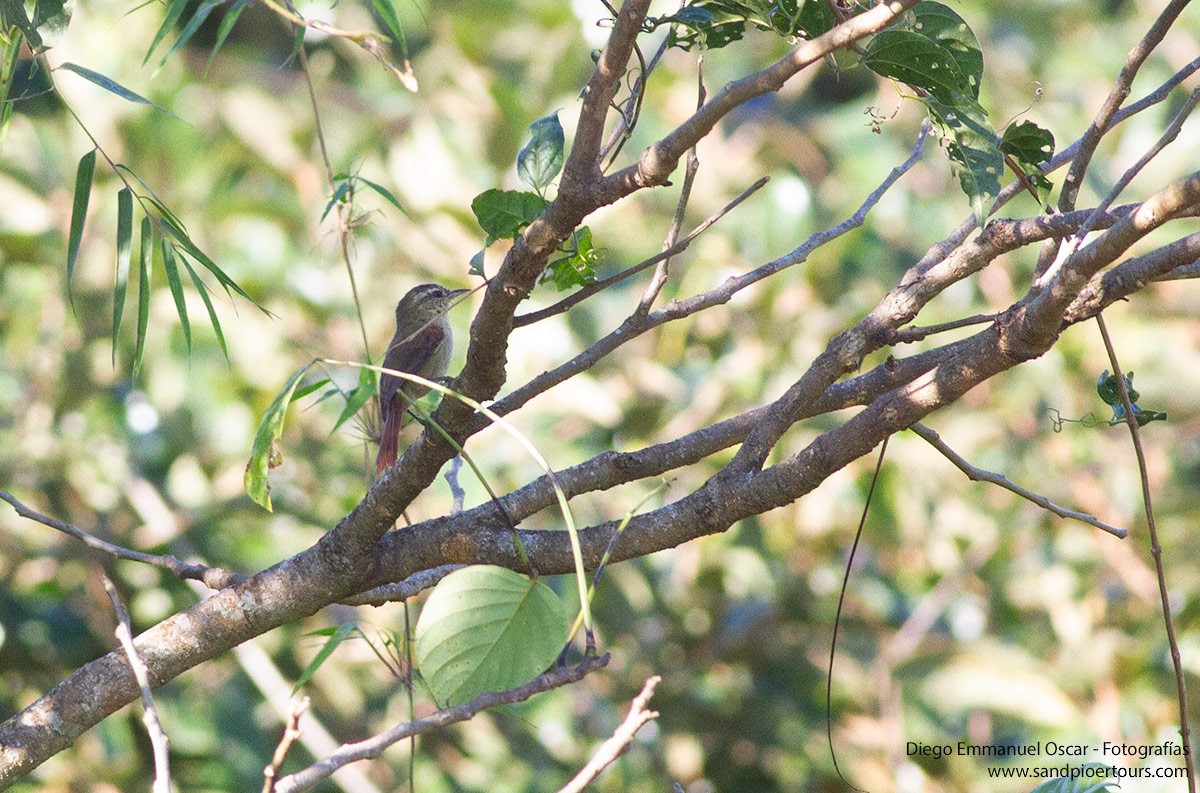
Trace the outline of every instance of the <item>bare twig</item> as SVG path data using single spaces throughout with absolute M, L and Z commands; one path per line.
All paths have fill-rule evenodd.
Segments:
M 616 761 L 628 748 L 640 727 L 659 716 L 658 712 L 647 709 L 647 704 L 661 679 L 657 674 L 646 680 L 641 692 L 634 698 L 627 716 L 614 732 L 599 748 L 589 761 L 571 781 L 560 789 L 557 793 L 580 793 L 609 765 Z
M 964 473 L 970 480 L 988 482 L 999 486 L 1021 497 L 1058 516 L 1078 520 L 1093 526 L 1120 538 L 1125 538 L 1128 534 L 1127 530 L 1112 526 L 1100 520 L 1093 515 L 1059 506 L 1043 496 L 1013 483 L 1002 475 L 979 468 L 971 464 L 943 441 L 937 432 L 920 423 L 914 423 L 909 429 L 926 441 Z
M 1093 155 L 1102 138 L 1112 127 L 1119 108 L 1129 94 L 1133 81 L 1143 64 L 1188 4 L 1190 0 L 1173 0 L 1164 9 L 1141 40 L 1127 55 L 1124 65 L 1107 97 L 1080 142 L 1069 172 L 1064 182 L 1058 206 L 1061 212 L 1075 209 L 1075 202 Z
M 152 748 L 155 771 L 153 786 L 154 793 L 170 793 L 171 789 L 169 758 L 169 741 L 159 719 L 152 692 L 148 669 L 134 644 L 129 614 L 115 586 L 107 576 L 102 576 L 103 584 L 116 613 L 118 623 L 115 632 L 139 686 L 144 710 L 142 720 L 147 731 Z
M 349 605 L 370 605 L 377 606 L 390 602 L 404 601 L 434 586 L 450 573 L 462 568 L 464 565 L 450 564 L 421 571 L 412 575 L 400 582 L 379 586 L 343 601 Z
M 293 699 L 281 738 L 273 754 L 271 762 L 264 768 L 264 781 L 261 793 L 273 793 L 275 789 L 275 784 L 287 756 L 295 742 L 303 735 L 299 723 L 301 718 L 311 705 L 311 699 L 305 695 Z
M 1150 543 L 1150 550 L 1153 557 L 1166 635 L 1174 670 L 1180 718 L 1180 733 L 1183 746 L 1189 793 L 1196 793 L 1196 766 L 1191 751 L 1190 729 L 1188 724 L 1189 712 L 1185 679 L 1163 560 L 1163 550 L 1160 543 L 1152 501 L 1148 470 L 1139 427 L 1122 370 L 1102 314 L 1096 314 L 1098 326 L 1119 392 L 1137 461 Z
M 0 490 L 0 498 L 12 505 L 20 516 L 42 524 L 80 540 L 89 547 L 119 559 L 144 563 L 166 569 L 183 579 L 196 580 L 215 590 L 237 583 L 246 578 L 242 575 L 235 574 L 218 567 L 212 567 L 202 564 L 191 564 L 183 562 L 173 555 L 153 555 L 125 548 L 100 539 L 76 526 L 39 513 L 28 507 L 8 492 Z
M 1182 126 L 1200 101 L 1200 87 L 1196 87 L 1183 104 L 1165 131 L 1150 149 L 1132 166 L 1125 172 L 1108 194 L 1094 210 L 1094 216 L 1098 216 L 1108 209 L 1117 198 L 1147 164 L 1177 138 Z M 1092 228 L 1092 219 L 1090 218 L 1074 236 L 1082 239 Z
M 769 177 L 762 177 L 719 210 L 694 228 L 682 239 L 674 243 L 659 253 L 612 276 L 596 281 L 581 288 L 562 300 L 544 309 L 516 316 L 513 321 L 514 327 L 522 327 L 564 312 L 596 293 L 610 286 L 627 279 L 653 265 L 661 263 L 686 250 L 696 238 L 753 194 L 767 184 Z
M 894 344 L 910 343 L 922 340 L 930 336 L 953 330 L 995 321 L 997 314 L 980 314 L 968 317 L 929 326 L 914 326 L 898 329 L 892 333 L 890 342 Z
M 663 246 L 664 250 L 673 247 L 677 240 L 684 219 L 692 188 L 699 165 L 697 147 L 693 146 L 687 153 L 685 175 L 676 207 Z M 648 312 L 664 286 L 669 272 L 670 258 L 666 258 L 659 263 L 636 308 L 636 314 L 644 314 Z M 697 107 L 703 106 L 707 94 L 703 74 L 703 55 L 697 58 Z
M 371 738 L 351 744 L 345 744 L 332 754 L 305 769 L 281 778 L 276 784 L 275 793 L 293 793 L 308 789 L 330 776 L 335 770 L 358 760 L 376 758 L 388 747 L 408 737 L 469 719 L 479 712 L 492 707 L 524 701 L 539 693 L 576 682 L 595 669 L 608 664 L 609 655 L 587 657 L 576 666 L 550 670 L 529 683 L 503 692 L 487 692 L 462 705 L 442 710 L 423 718 L 399 724 Z

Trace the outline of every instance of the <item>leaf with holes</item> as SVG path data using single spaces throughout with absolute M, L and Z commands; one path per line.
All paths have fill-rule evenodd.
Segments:
M 928 98 L 926 104 L 948 154 L 952 171 L 958 176 L 961 188 L 968 197 L 978 223 L 982 227 L 1000 189 L 1000 176 L 1003 170 L 1003 157 L 998 147 L 995 133 L 981 108 L 973 102 L 956 105 L 948 105 Z
M 964 19 L 953 10 L 943 4 L 926 0 L 913 8 L 913 31 L 927 38 L 948 52 L 967 81 L 972 98 L 978 98 L 984 65 L 982 51 L 978 40 Z
M 999 145 L 1001 152 L 1012 160 L 1034 187 L 1038 195 L 1039 202 L 1045 207 L 1053 185 L 1042 170 L 1043 165 L 1051 159 L 1055 150 L 1055 140 L 1051 132 L 1030 121 L 1023 121 L 1009 126 L 1004 132 Z

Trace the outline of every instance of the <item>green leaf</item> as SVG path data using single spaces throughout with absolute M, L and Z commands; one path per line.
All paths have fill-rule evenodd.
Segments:
M 68 297 L 70 301 L 75 267 L 81 243 L 94 175 L 96 156 L 96 149 L 92 149 L 82 157 L 78 164 L 69 231 L 67 265 L 66 269 Z
M 220 23 L 217 35 L 205 67 L 205 76 L 220 49 L 221 49 L 242 13 L 251 0 L 236 0 L 223 17 Z
M 148 326 L 153 250 L 155 235 L 150 218 L 143 218 L 140 229 L 140 240 L 138 256 L 139 280 L 137 331 L 135 351 L 132 373 L 132 378 L 136 380 L 141 368 Z
M 225 288 L 233 291 L 265 312 L 267 311 L 246 292 L 194 243 L 184 229 L 182 223 L 165 209 L 159 202 L 155 201 L 155 205 L 163 211 L 162 224 L 167 233 L 174 237 L 184 251 L 196 261 L 212 273 Z
M 325 629 L 306 635 L 328 635 L 327 641 L 302 672 L 293 689 L 293 694 L 308 682 L 324 662 L 328 659 L 341 643 L 353 634 L 360 631 L 355 623 L 344 623 L 333 629 Z
M 407 217 L 411 217 L 395 196 L 388 190 L 381 185 L 368 179 L 361 177 L 356 178 L 390 203 Z
M 569 255 L 551 262 L 542 277 L 542 282 L 551 281 L 561 291 L 589 284 L 596 280 L 595 269 L 600 260 L 600 252 L 594 248 L 592 234 L 588 226 L 582 226 L 573 233 L 570 239 L 571 249 Z
M 498 239 L 515 239 L 522 229 L 538 217 L 545 209 L 547 202 L 540 196 L 528 192 L 491 189 L 477 196 L 472 202 L 472 210 L 481 227 L 488 235 L 488 244 Z
M 977 38 L 964 19 L 950 8 L 940 3 L 926 0 L 917 4 L 912 10 L 914 32 L 926 37 L 946 50 L 954 60 L 968 83 L 971 97 L 978 98 L 984 68 L 982 51 Z
M 187 270 L 195 287 L 204 303 L 213 329 L 226 362 L 229 362 L 228 350 L 221 326 L 210 297 L 208 288 L 186 257 L 181 256 L 180 259 Z
M 955 57 L 943 46 L 920 34 L 906 30 L 893 29 L 880 32 L 871 39 L 866 48 L 862 63 L 881 76 L 892 78 L 925 90 L 943 104 L 954 106 L 974 97 L 971 84 L 961 70 Z
M 324 221 L 332 208 L 349 194 L 352 188 L 352 181 L 348 180 L 338 184 L 321 215 L 320 220 Z
M 329 378 L 323 378 L 297 389 L 293 393 L 290 402 L 294 402 L 312 393 L 326 385 L 332 382 Z M 318 399 L 318 402 L 323 400 L 330 394 L 335 394 L 340 392 L 335 388 L 330 390 L 327 394 Z
M 1097 392 L 1105 403 L 1114 407 L 1122 404 L 1119 387 L 1116 375 L 1110 373 L 1106 368 L 1098 378 L 1096 388 Z M 1132 371 L 1124 374 L 1126 389 L 1131 403 L 1136 403 L 1140 397 L 1140 393 L 1134 389 L 1132 383 L 1134 374 Z
M 961 188 L 968 197 L 978 223 L 982 227 L 1000 189 L 1000 177 L 1003 171 L 1003 157 L 998 147 L 995 133 L 978 103 L 970 102 L 956 106 L 946 105 L 933 99 L 926 99 L 925 103 L 947 151 L 952 171 L 958 176 Z
M 268 477 L 270 468 L 277 467 L 282 459 L 274 443 L 281 437 L 287 407 L 290 403 L 292 394 L 300 380 L 314 363 L 310 362 L 295 372 L 268 407 L 259 423 L 252 446 L 251 455 L 244 474 L 244 489 L 253 501 L 267 510 L 272 511 Z
M 1034 186 L 1041 204 L 1045 207 L 1053 186 L 1042 170 L 1043 165 L 1052 158 L 1055 148 L 1055 140 L 1051 132 L 1030 121 L 1024 121 L 1009 126 L 1004 132 L 999 145 L 1001 152 L 1010 158 Z
M 33 7 L 34 13 L 32 21 L 26 13 L 26 3 L 21 0 L 3 0 L 0 4 L 0 23 L 6 28 L 10 26 L 18 28 L 27 40 L 32 50 L 37 53 L 56 45 L 67 30 L 71 16 L 71 0 L 39 0 L 35 3 L 28 3 Z
M 648 20 L 650 27 L 666 24 L 672 25 L 668 38 L 669 46 L 687 50 L 697 46 L 704 49 L 718 49 L 742 38 L 749 26 L 762 30 L 770 30 L 783 37 L 813 38 L 830 30 L 836 21 L 827 3 L 820 0 L 779 0 L 773 3 L 760 0 L 696 0 L 675 14 Z
M 169 32 L 174 28 L 188 4 L 188 0 L 168 0 L 164 18 L 154 37 L 150 46 L 143 60 L 143 64 L 147 63 L 150 57 Z
M 556 177 L 563 167 L 565 138 L 563 128 L 555 112 L 536 120 L 529 125 L 530 140 L 520 151 L 517 158 L 517 170 L 519 178 L 536 191 L 541 192 Z
M 162 59 L 163 64 L 173 54 L 181 48 L 197 31 L 214 9 L 224 4 L 227 0 L 208 0 L 199 5 L 177 37 L 175 42 Z
M 126 187 L 118 192 L 117 230 L 116 234 L 117 248 L 117 256 L 113 300 L 112 361 L 115 368 L 119 333 L 128 287 L 128 276 L 131 258 L 132 228 L 132 191 Z
M 161 244 L 164 269 L 168 283 L 181 323 L 189 352 L 191 348 L 191 331 L 183 291 L 183 287 L 176 264 L 174 248 L 168 240 L 162 239 Z
M 563 647 L 568 627 L 559 597 L 545 585 L 504 568 L 493 566 L 473 566 L 453 572 L 438 584 L 423 608 L 416 629 L 416 660 L 422 675 L 437 701 L 450 706 L 467 702 L 482 692 L 506 690 L 528 682 L 552 665 Z
M 337 431 L 344 423 L 355 415 L 369 401 L 376 391 L 376 372 L 364 368 L 359 370 L 359 378 L 357 386 L 348 393 L 346 403 L 331 433 Z
M 372 0 L 372 5 L 383 22 L 391 37 L 400 49 L 401 53 L 406 57 L 408 51 L 406 38 L 398 17 L 391 0 Z
M 485 241 L 485 248 L 480 250 L 472 256 L 469 262 L 469 275 L 478 276 L 484 276 L 485 253 L 486 245 L 490 244 L 491 240 Z
M 179 118 L 174 114 L 155 103 L 126 88 L 115 81 L 99 73 L 73 63 L 66 62 L 57 67 L 76 74 L 98 86 L 128 101 L 153 107 L 174 118 Z

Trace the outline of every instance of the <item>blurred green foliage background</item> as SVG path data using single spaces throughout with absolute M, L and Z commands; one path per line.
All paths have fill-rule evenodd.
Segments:
M 221 52 L 208 62 L 221 9 L 176 56 L 142 60 L 162 16 L 158 4 L 85 2 L 48 61 L 84 64 L 169 109 L 180 118 L 124 101 L 67 72 L 29 74 L 0 158 L 0 485 L 38 509 L 129 547 L 185 554 L 251 573 L 309 546 L 364 494 L 373 453 L 351 423 L 330 435 L 341 404 L 308 399 L 291 408 L 268 515 L 241 492 L 254 423 L 293 370 L 315 356 L 365 359 L 349 282 L 338 246 L 308 89 L 291 53 L 292 32 L 264 6 L 250 4 Z M 834 678 L 834 735 L 843 772 L 868 791 L 1025 791 L 1032 784 L 988 781 L 981 761 L 906 757 L 905 742 L 1015 744 L 1033 741 L 1158 743 L 1179 740 L 1174 687 L 1148 551 L 1133 455 L 1124 429 L 1052 428 L 1051 409 L 1070 417 L 1107 410 L 1092 387 L 1107 359 L 1091 326 L 1070 329 L 1051 353 L 992 381 L 929 422 L 971 461 L 1133 532 L 1126 542 L 1050 516 L 1001 490 L 968 481 L 915 436 L 894 439 L 850 582 Z M 841 791 L 825 742 L 824 683 L 837 591 L 874 462 L 861 459 L 801 501 L 695 543 L 609 569 L 596 599 L 601 648 L 614 654 L 610 667 L 576 686 L 421 739 L 412 781 L 419 791 L 556 791 L 611 731 L 648 675 L 665 677 L 652 704 L 662 715 L 594 788 L 599 791 L 784 791 Z M 483 241 L 468 206 L 485 188 L 518 188 L 513 162 L 531 121 L 557 109 L 571 139 L 580 92 L 606 34 L 599 2 L 397 3 L 421 91 L 413 94 L 357 47 L 312 33 L 306 46 L 331 166 L 386 185 L 409 211 L 406 217 L 369 191 L 357 196 L 352 255 L 372 357 L 381 358 L 397 297 L 424 280 L 473 287 L 467 263 Z M 859 317 L 921 254 L 969 213 L 943 156 L 933 146 L 860 228 L 732 302 L 643 337 L 515 417 L 555 467 L 676 437 L 780 395 L 832 335 Z M 688 296 L 795 248 L 808 234 L 843 220 L 912 148 L 921 111 L 849 61 L 810 69 L 778 93 L 744 106 L 703 142 L 687 227 L 699 222 L 764 174 L 773 181 L 676 260 L 664 297 Z M 115 642 L 99 573 L 115 576 L 143 628 L 196 601 L 197 594 L 169 574 L 100 556 L 0 506 L 0 716 L 8 717 Z M 1200 483 L 1200 328 L 1194 287 L 1176 281 L 1153 287 L 1108 312 L 1125 369 L 1134 371 L 1144 407 L 1168 411 L 1171 421 L 1144 430 L 1188 682 L 1200 674 L 1198 487 Z M 983 43 L 987 69 L 981 99 L 996 126 L 1026 116 L 1053 130 L 1061 147 L 1078 138 L 1154 11 L 1150 3 L 966 1 L 956 5 Z M 197 242 L 273 316 L 216 292 L 230 357 L 225 362 L 195 291 L 187 295 L 194 336 L 189 354 L 165 280 L 156 272 L 144 368 L 131 380 L 135 327 L 128 305 L 112 362 L 111 330 L 117 178 L 100 162 L 72 296 L 65 297 L 65 248 L 76 162 L 92 145 L 83 129 L 173 208 Z M 265 662 L 228 654 L 167 684 L 159 694 L 180 791 L 254 790 L 279 734 L 280 697 L 259 691 Z M 315 714 L 339 741 L 358 740 L 406 716 L 408 696 L 361 642 L 344 646 L 308 686 Z M 106 720 L 16 789 L 102 791 L 148 788 L 150 755 L 136 706 Z M 510 387 L 565 360 L 610 329 L 635 305 L 645 282 L 637 279 L 512 337 Z M 678 193 L 669 187 L 638 195 L 589 219 L 608 274 L 658 252 Z M 639 126 L 619 165 L 685 118 L 696 103 L 696 54 L 670 52 L 652 77 Z M 255 642 L 289 681 L 320 648 L 305 632 L 354 619 L 368 632 L 405 629 L 400 605 L 376 609 L 333 608 Z M 942 296 L 920 318 L 924 325 L 1003 306 L 1026 288 L 1036 253 L 1024 249 Z M 1102 145 L 1079 206 L 1090 206 L 1162 131 L 1182 95 L 1129 121 Z M 757 33 L 703 59 L 709 93 L 784 53 L 786 41 Z M 496 488 L 512 489 L 538 472 L 508 437 L 488 430 L 469 445 Z M 1150 60 L 1133 88 L 1136 99 L 1200 52 L 1200 23 L 1192 9 Z M 659 484 L 647 481 L 573 504 L 583 524 L 620 517 Z M 1200 154 L 1195 122 L 1127 195 L 1150 193 Z M 363 768 L 376 790 L 408 790 L 408 745 Z M 366 3 L 298 6 L 348 29 L 378 28 Z M 676 472 L 650 506 L 691 492 L 726 456 Z M 793 453 L 840 416 L 807 421 L 786 436 L 777 454 Z M 441 482 L 409 511 L 414 521 L 446 512 L 451 494 Z M 1000 214 L 1034 215 L 1038 207 L 1022 196 Z M 1137 785 L 1138 793 L 1181 790 L 1179 781 Z M 560 296 L 544 285 L 528 305 L 548 305 Z M 452 317 L 464 339 L 470 302 Z M 469 506 L 486 498 L 465 476 Z M 503 251 L 490 249 L 484 266 L 492 273 Z M 349 389 L 354 371 L 328 372 Z M 549 512 L 526 525 L 558 527 Z

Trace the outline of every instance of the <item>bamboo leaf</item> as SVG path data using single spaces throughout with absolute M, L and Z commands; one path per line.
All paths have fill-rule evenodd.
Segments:
M 293 689 L 293 694 L 307 683 L 315 673 L 332 654 L 341 643 L 359 630 L 354 623 L 344 623 L 335 628 L 322 630 L 308 635 L 324 635 L 328 636 L 327 640 L 320 650 L 302 672 Z
M 348 420 L 355 415 L 370 399 L 376 393 L 376 376 L 374 371 L 364 368 L 359 370 L 359 380 L 357 386 L 348 394 L 346 404 L 331 433 L 336 431 Z
M 161 246 L 164 268 L 171 294 L 174 300 L 184 333 L 189 353 L 191 349 L 191 331 L 183 291 L 183 286 L 178 271 L 173 246 L 168 240 L 162 239 Z
M 230 362 L 226 343 L 221 326 L 210 297 L 208 288 L 186 257 L 180 257 L 204 303 L 213 329 L 216 336 L 226 362 Z
M 363 177 L 357 177 L 361 182 L 374 191 L 390 203 L 407 217 L 411 217 L 395 196 L 383 186 Z
M 82 157 L 78 164 L 69 232 L 67 266 L 67 289 L 69 301 L 71 298 L 71 290 L 76 262 L 80 247 L 93 181 L 96 157 L 96 149 L 92 149 Z
M 217 35 L 204 70 L 206 75 L 218 52 L 224 44 L 231 31 L 240 17 L 250 0 L 236 0 L 232 6 L 224 15 L 219 26 Z
M 168 32 L 174 28 L 186 7 L 188 0 L 168 0 L 167 8 L 163 21 L 158 29 L 148 50 L 143 60 L 143 65 L 148 62 L 154 51 L 164 39 Z
M 225 0 L 206 0 L 195 11 L 179 34 L 174 43 L 162 60 L 163 64 L 173 54 L 181 48 L 197 31 L 214 9 L 224 4 Z
M 177 241 L 184 252 L 213 274 L 227 291 L 231 290 L 240 296 L 249 301 L 265 313 L 269 313 L 195 244 L 187 234 L 182 225 L 175 217 L 165 215 L 162 219 L 165 230 Z
M 131 255 L 132 229 L 132 191 L 128 188 L 124 188 L 118 192 L 117 235 L 117 257 L 113 301 L 112 361 L 115 368 L 117 347 L 120 328 L 128 287 L 128 278 Z
M 126 88 L 115 81 L 99 73 L 73 63 L 68 62 L 61 64 L 58 68 L 72 72 L 100 87 L 128 101 L 153 107 L 173 117 L 179 119 L 173 113 L 159 105 Z
M 138 256 L 139 284 L 137 331 L 132 377 L 136 380 L 140 371 L 143 359 L 144 347 L 148 326 L 148 321 L 154 236 L 153 227 L 149 218 L 143 218 L 140 229 L 140 240 Z

